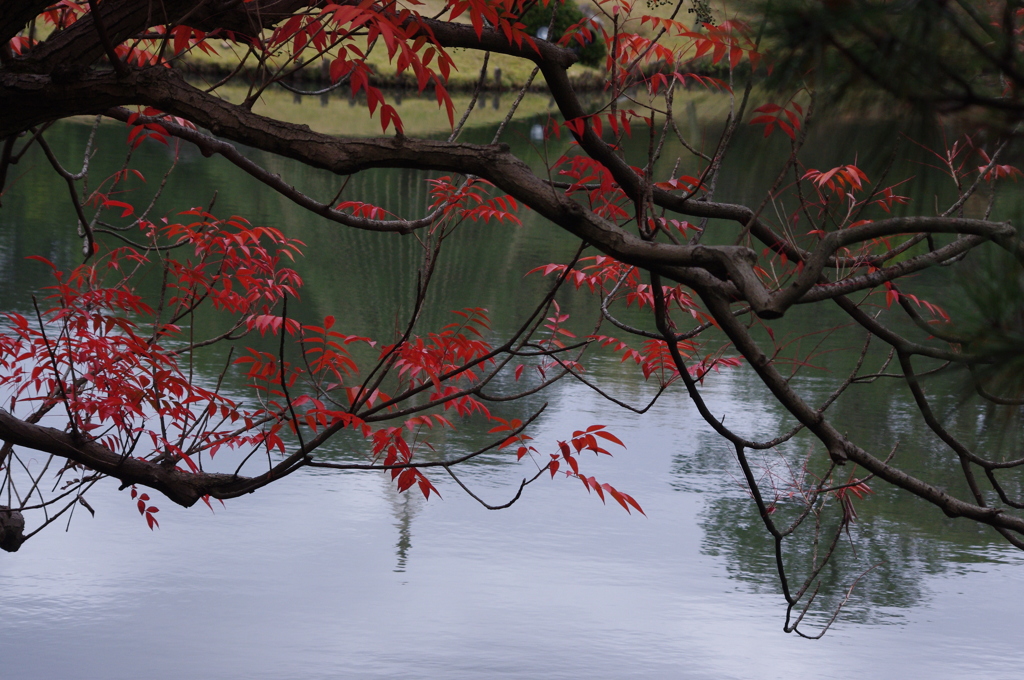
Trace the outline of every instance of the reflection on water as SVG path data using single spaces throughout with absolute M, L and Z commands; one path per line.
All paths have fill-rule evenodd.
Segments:
M 396 564 L 394 571 L 399 573 L 405 572 L 410 550 L 413 546 L 412 539 L 412 528 L 414 519 L 421 506 L 425 501 L 422 497 L 412 494 L 401 494 L 387 493 L 393 505 L 393 514 L 396 520 L 394 526 L 398 534 L 395 546 L 396 558 Z
M 614 459 L 584 460 L 585 471 L 632 494 L 643 504 L 647 518 L 605 506 L 569 480 L 551 480 L 529 487 L 523 502 L 502 513 L 487 512 L 443 478 L 435 479 L 444 501 L 399 495 L 377 475 L 304 473 L 216 511 L 162 507 L 160 531 L 151 534 L 111 483 L 94 496 L 97 519 L 77 518 L 69 533 L 45 532 L 16 555 L 0 556 L 0 652 L 4 678 L 94 678 L 151 677 L 302 678 L 746 678 L 839 677 L 1010 677 L 1018 655 L 1019 602 L 1024 594 L 1023 560 L 988 532 L 947 518 L 898 492 L 876 484 L 824 578 L 821 611 L 827 611 L 855 578 L 859 584 L 838 629 L 812 645 L 780 633 L 782 610 L 770 542 L 740 484 L 732 451 L 707 429 L 681 393 L 672 391 L 642 420 L 612 406 L 578 384 L 566 383 L 502 410 L 505 417 L 522 417 L 549 403 L 533 434 L 543 446 L 591 422 L 605 424 L 629 445 Z M 414 238 L 361 233 L 324 224 L 220 162 L 185 151 L 160 203 L 169 213 L 210 199 L 201 193 L 218 189 L 217 210 L 282 227 L 305 242 L 303 312 L 313 315 L 335 314 L 349 333 L 379 335 L 394 326 L 394 313 L 410 305 L 419 247 Z M 461 229 L 442 256 L 440 278 L 422 317 L 427 328 L 445 323 L 452 308 L 487 306 L 497 333 L 517 325 L 547 282 L 523 271 L 568 256 L 576 244 L 530 215 L 521 228 L 499 225 Z M 12 285 L 0 287 L 0 309 L 27 309 L 30 291 L 47 284 L 46 270 L 23 257 L 41 253 L 65 267 L 77 257 L 73 215 L 47 198 L 62 191 L 59 178 L 40 172 L 39 158 L 7 196 L 0 217 L 0 270 Z M 880 383 L 853 390 L 838 403 L 837 426 L 878 449 L 899 438 L 903 465 L 955 488 L 955 468 L 909 411 L 906 394 Z M 708 379 L 708 405 L 746 435 L 764 437 L 791 424 L 750 374 L 742 369 Z M 353 178 L 347 190 L 397 212 L 414 212 L 428 203 L 421 174 L 384 169 Z M 491 502 L 507 500 L 529 467 L 494 453 L 466 468 L 466 482 Z M 737 153 L 728 162 L 749 164 L 744 184 L 722 185 L 723 198 L 746 199 L 765 189 L 755 183 L 787 148 L 763 150 L 759 131 L 742 131 Z M 842 123 L 818 133 L 814 163 L 825 168 L 847 161 L 846 141 L 884 139 L 886 124 Z M 643 404 L 653 393 L 628 367 L 609 356 L 596 362 L 590 377 L 626 401 Z M 331 196 L 340 181 L 255 152 L 253 156 L 309 194 Z M 793 384 L 817 401 L 853 363 L 847 353 L 826 354 L 826 371 L 810 372 Z M 964 428 L 976 424 L 977 411 L 944 383 L 931 384 L 938 410 L 961 409 Z M 50 141 L 66 159 L 81 151 L 88 128 L 62 123 Z M 508 141 L 535 163 L 535 119 L 510 127 Z M 145 145 L 138 151 L 146 177 L 158 178 L 170 161 L 166 149 Z M 470 427 L 436 440 L 439 449 L 469 450 L 485 435 Z M 798 437 L 784 447 L 781 460 L 797 468 L 809 452 L 810 440 Z M 589 323 L 593 313 L 589 298 L 568 293 L 562 308 Z M 815 547 L 804 537 L 786 546 L 798 574 Z M 106 149 L 123 145 L 124 128 L 111 125 L 99 131 Z M 338 439 L 329 455 L 357 458 L 360 441 Z M 851 331 L 830 337 L 828 348 L 856 347 L 864 341 Z M 795 330 L 822 320 L 799 311 L 787 320 Z M 944 188 L 925 176 L 919 205 Z M 492 130 L 470 129 L 464 141 L 489 141 Z M 196 332 L 213 331 L 217 320 L 200 318 Z M 689 127 L 699 128 L 695 107 L 684 107 Z M 215 376 L 223 357 L 211 355 L 206 371 Z

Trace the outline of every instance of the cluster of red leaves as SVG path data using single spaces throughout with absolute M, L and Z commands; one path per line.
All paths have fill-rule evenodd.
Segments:
M 642 282 L 640 270 L 608 256 L 599 255 L 580 258 L 579 262 L 582 266 L 571 268 L 563 264 L 554 263 L 532 269 L 526 274 L 541 273 L 546 276 L 553 274 L 564 276 L 578 290 L 586 285 L 590 293 L 606 295 L 614 288 L 618 288 L 628 307 L 636 304 L 639 308 L 654 307 L 653 291 L 650 285 Z M 663 294 L 669 307 L 675 306 L 687 312 L 693 318 L 702 322 L 710 319 L 694 301 L 691 295 L 681 286 L 663 286 Z M 684 232 L 689 226 L 680 224 L 678 228 Z
M 417 468 L 411 465 L 413 458 L 413 450 L 406 441 L 401 427 L 387 427 L 375 432 L 372 437 L 374 459 L 378 460 L 380 456 L 384 455 L 383 464 L 391 467 L 390 472 L 392 480 L 396 481 L 398 492 L 404 492 L 416 484 L 425 498 L 429 498 L 431 492 L 440 495 L 437 490 L 422 472 Z
M 330 316 L 320 325 L 304 325 L 273 312 L 278 302 L 297 295 L 301 281 L 292 270 L 280 267 L 282 254 L 292 258 L 301 245 L 271 228 L 252 226 L 240 218 L 218 219 L 198 208 L 184 213 L 197 221 L 159 226 L 143 221 L 141 229 L 152 241 L 187 247 L 185 256 L 164 256 L 156 263 L 133 248 L 121 248 L 96 257 L 94 261 L 64 273 L 43 258 L 55 278 L 48 298 L 53 306 L 39 313 L 38 324 L 21 314 L 7 313 L 8 327 L 0 336 L 0 384 L 11 389 L 11 410 L 20 402 L 39 407 L 64 406 L 72 429 L 95 438 L 112 450 L 132 456 L 142 439 L 152 446 L 147 457 L 168 457 L 197 472 L 201 455 L 214 456 L 220 448 L 263 448 L 285 452 L 282 428 L 318 430 L 339 424 L 357 431 L 371 441 L 373 458 L 389 468 L 400 492 L 416 486 L 425 497 L 438 491 L 414 462 L 416 445 L 431 447 L 425 438 L 407 439 L 405 433 L 454 426 L 443 414 L 420 414 L 405 418 L 401 425 L 376 429 L 332 401 L 302 393 L 291 394 L 302 375 L 325 395 L 341 389 L 352 403 L 388 402 L 389 396 L 378 390 L 363 396 L 364 388 L 345 384 L 359 369 L 348 348 L 353 343 L 375 344 L 369 339 L 338 332 Z M 433 333 L 381 348 L 380 360 L 391 361 L 403 390 L 432 385 L 431 398 L 463 416 L 477 414 L 505 424 L 469 393 L 460 393 L 458 384 L 474 382 L 483 364 L 493 364 L 492 347 L 483 336 L 490 326 L 484 309 L 474 308 L 454 312 L 460 319 Z M 214 390 L 199 386 L 178 359 L 188 353 L 173 349 L 186 341 L 179 323 L 204 303 L 241 319 L 242 325 L 271 334 L 291 333 L 300 337 L 305 363 L 297 367 L 270 353 L 250 348 L 235 362 L 244 368 L 250 384 L 261 396 L 261 409 L 247 410 Z M 151 307 L 132 286 L 134 273 L 153 263 L 164 267 L 165 297 L 159 309 Z M 132 494 L 150 529 L 158 525 L 148 494 Z M 588 486 L 636 508 L 630 497 L 586 477 Z M 602 452 L 590 436 L 574 441 L 577 448 Z M 520 433 L 516 441 L 529 440 Z
M 360 201 L 352 200 L 339 203 L 335 209 L 341 211 L 349 211 L 350 214 L 368 219 L 381 220 L 395 218 L 395 215 L 378 206 Z
M 613 135 L 618 136 L 621 129 L 628 136 L 632 134 L 631 121 L 640 120 L 648 124 L 652 122 L 650 118 L 639 115 L 631 109 L 621 110 L 616 114 L 611 113 L 605 114 L 595 114 L 571 119 L 564 122 L 564 127 L 568 128 L 577 138 L 581 138 L 588 126 L 592 128 L 597 136 L 601 137 L 604 133 L 604 125 L 603 121 L 606 117 Z M 556 138 L 560 138 L 560 125 L 552 118 L 550 128 Z
M 755 125 L 761 124 L 765 125 L 764 134 L 766 139 L 776 127 L 786 134 L 791 140 L 795 140 L 797 131 L 799 131 L 802 125 L 803 108 L 796 102 L 792 100 L 783 106 L 773 103 L 769 103 L 756 108 L 754 112 L 762 114 L 751 119 L 748 124 Z
M 852 481 L 833 492 L 833 493 L 843 509 L 843 522 L 848 524 L 858 518 L 853 499 L 854 495 L 857 499 L 863 499 L 867 494 L 874 493 L 872 489 L 863 481 Z
M 757 50 L 749 25 L 735 19 L 724 21 L 717 25 L 705 24 L 698 30 L 683 22 L 670 18 L 643 14 L 640 18 L 640 26 L 650 25 L 656 34 L 649 38 L 644 31 L 624 31 L 615 36 L 606 36 L 606 44 L 616 44 L 619 50 L 608 58 L 618 60 L 622 74 L 634 75 L 630 70 L 639 65 L 656 64 L 660 68 L 649 76 L 642 77 L 653 95 L 666 86 L 671 77 L 683 84 L 688 79 L 707 87 L 730 91 L 729 85 L 719 79 L 687 73 L 689 64 L 708 56 L 713 65 L 725 60 L 733 70 L 746 58 L 755 70 L 763 57 Z M 662 31 L 669 36 L 684 39 L 667 44 L 660 39 Z M 619 3 L 624 8 L 631 11 L 632 3 Z
M 728 83 L 720 79 L 695 73 L 686 73 L 677 71 L 670 73 L 655 72 L 646 78 L 646 83 L 651 96 L 657 95 L 662 89 L 667 89 L 673 80 L 686 87 L 688 81 L 696 83 L 709 90 L 713 89 L 718 91 L 731 92 L 732 90 Z
M 164 113 L 152 107 L 140 107 L 141 110 L 132 113 L 128 119 L 127 124 L 130 129 L 127 140 L 132 149 L 136 148 L 147 139 L 153 139 L 167 146 L 168 131 L 164 126 L 157 122 L 150 120 L 139 122 L 140 117 L 150 118 L 167 116 Z M 195 125 L 189 121 L 179 117 L 171 116 L 167 118 L 179 126 L 195 130 Z
M 98 286 L 98 271 L 83 265 L 66 276 L 53 268 L 57 282 L 50 297 L 55 306 L 39 312 L 36 322 L 14 312 L 5 314 L 10 324 L 0 338 L 0 384 L 11 389 L 11 410 L 20 402 L 30 403 L 35 411 L 61 405 L 68 416 L 69 429 L 96 438 L 113 451 L 129 455 L 143 438 L 156 450 L 175 455 L 191 464 L 190 454 L 206 446 L 219 435 L 200 426 L 210 413 L 237 417 L 236 404 L 216 392 L 194 385 L 178 365 L 174 355 L 155 341 L 164 334 L 151 334 L 127 316 L 152 316 L 153 310 L 132 290 L 123 284 L 110 287 Z M 121 261 L 135 260 L 129 253 Z
M 468 12 L 474 29 L 478 37 L 482 35 L 482 31 L 485 24 L 495 27 L 504 34 L 509 43 L 513 43 L 520 47 L 525 43 L 536 48 L 536 42 L 524 31 L 525 27 L 517 18 L 527 4 L 521 0 L 454 0 L 447 5 L 448 21 L 454 21 L 464 14 Z
M 590 292 L 604 297 L 617 289 L 616 296 L 625 299 L 627 307 L 633 306 L 654 308 L 654 292 L 649 284 L 642 283 L 640 270 L 609 257 L 600 255 L 581 258 L 577 267 L 571 268 L 563 264 L 551 264 L 533 269 L 529 273 L 556 274 L 564 277 L 578 290 L 585 287 Z M 631 361 L 640 366 L 645 381 L 656 375 L 662 387 L 669 385 L 680 376 L 667 342 L 657 339 L 645 340 L 638 350 L 616 337 L 596 334 L 586 336 L 586 340 L 620 353 L 622 362 Z M 669 309 L 679 308 L 700 323 L 713 323 L 711 319 L 696 303 L 682 286 L 662 286 L 662 294 Z M 687 369 L 695 380 L 702 380 L 710 371 L 739 365 L 739 359 L 714 353 L 706 356 Z M 565 346 L 557 339 L 559 335 L 575 338 L 574 334 L 561 325 L 570 318 L 561 312 L 555 302 L 555 314 L 547 319 L 545 326 L 553 333 L 546 346 L 561 348 Z M 676 343 L 683 358 L 689 358 L 697 353 L 698 347 L 695 342 L 683 340 Z M 540 365 L 541 374 L 556 363 L 581 370 L 575 363 L 563 360 Z
M 88 12 L 88 5 L 83 2 L 76 2 L 72 0 L 58 0 L 37 16 L 44 24 L 59 29 L 65 28 L 77 21 L 80 17 Z
M 621 279 L 626 276 L 633 284 L 639 281 L 639 274 L 636 268 L 622 263 L 608 256 L 599 255 L 580 258 L 579 263 L 593 262 L 576 268 L 571 268 L 564 264 L 554 263 L 532 269 L 526 274 L 541 273 L 545 276 L 553 274 L 565 275 L 568 282 L 574 285 L 577 290 L 586 285 L 591 293 L 600 292 L 604 294 Z
M 969 135 L 965 135 L 950 144 L 943 134 L 945 143 L 943 149 L 934 149 L 915 141 L 914 143 L 936 158 L 939 164 L 927 164 L 950 176 L 959 186 L 969 180 L 969 176 L 975 172 L 982 174 L 985 181 L 990 182 L 1006 178 L 1016 179 L 1023 175 L 1019 169 L 1009 164 L 996 164 L 985 150 L 976 146 L 974 138 Z M 976 166 L 971 164 L 975 152 L 982 163 Z
M 848 192 L 863 191 L 864 183 L 868 181 L 868 176 L 855 165 L 840 166 L 824 172 L 811 168 L 800 179 L 810 181 L 819 191 L 826 187 L 842 200 L 846 198 Z
M 160 510 L 155 506 L 147 504 L 151 497 L 146 493 L 139 494 L 134 484 L 131 488 L 131 498 L 137 502 L 137 507 L 139 512 L 145 519 L 148 525 L 151 530 L 160 525 L 156 519 L 155 514 Z
M 374 346 L 376 342 L 369 338 L 345 334 L 333 329 L 336 319 L 332 316 L 326 316 L 323 322 L 323 326 L 305 325 L 302 342 L 307 345 L 304 352 L 310 373 L 316 378 L 317 382 L 323 382 L 325 378 L 333 378 L 338 384 L 327 383 L 327 389 L 333 389 L 342 383 L 348 377 L 357 372 L 358 368 L 346 346 L 356 342 L 362 342 Z
M 398 345 L 387 345 L 382 348 L 382 357 L 394 354 L 394 366 L 397 370 L 399 378 L 408 382 L 409 387 L 416 387 L 429 383 L 435 388 L 431 399 L 439 399 L 447 395 L 442 382 L 475 381 L 478 376 L 477 365 L 493 364 L 492 347 L 482 334 L 489 329 L 489 320 L 483 308 L 469 308 L 452 312 L 460 317 L 460 321 L 447 324 L 439 332 L 431 333 L 424 337 L 414 337 Z M 489 413 L 483 404 L 468 395 L 445 403 L 446 408 L 463 406 L 470 412 L 477 411 Z
M 435 179 L 428 179 L 429 189 L 432 199 L 431 210 L 441 210 L 447 219 L 467 220 L 485 222 L 492 220 L 520 225 L 521 221 L 516 214 L 519 208 L 518 202 L 510 195 L 487 197 L 486 188 L 493 185 L 484 180 L 472 179 L 456 184 L 449 175 Z
M 161 228 L 149 223 L 142 225 L 152 239 L 161 236 L 179 245 L 188 244 L 193 256 L 168 261 L 172 277 L 167 289 L 173 293 L 167 302 L 176 316 L 208 299 L 214 308 L 242 315 L 248 329 L 276 330 L 284 321 L 269 321 L 273 307 L 287 296 L 296 297 L 303 282 L 295 270 L 281 266 L 284 257 L 291 263 L 304 244 L 300 240 L 287 238 L 278 228 L 253 226 L 244 218 L 236 216 L 221 220 L 197 207 L 181 214 L 197 218 L 192 222 L 171 224 Z
M 679 372 L 668 345 L 664 340 L 650 339 L 643 342 L 639 350 L 633 348 L 618 338 L 602 335 L 592 335 L 587 338 L 621 355 L 621 362 L 631 361 L 640 366 L 645 380 L 649 380 L 653 376 L 657 376 L 660 386 L 665 387 L 679 378 Z M 709 353 L 693 365 L 687 367 L 688 374 L 696 380 L 701 381 L 712 371 L 718 372 L 722 367 L 735 367 L 740 365 L 740 359 L 736 357 L 727 357 Z M 697 345 L 689 341 L 678 341 L 677 346 L 682 357 L 687 358 L 692 357 L 698 349 Z
M 1010 178 L 1015 181 L 1024 175 L 1019 169 L 1014 166 L 1007 164 L 995 164 L 989 156 L 984 150 L 979 149 L 978 153 L 982 158 L 985 164 L 978 166 L 978 173 L 984 173 L 984 180 L 990 182 L 1004 178 Z
M 558 453 L 548 454 L 549 459 L 543 468 L 553 479 L 565 463 L 564 476 L 579 479 L 588 491 L 594 491 L 604 503 L 606 492 L 630 514 L 632 508 L 645 515 L 641 507 L 632 496 L 619 491 L 607 483 L 600 483 L 592 476 L 588 477 L 580 472 L 579 455 L 586 451 L 611 456 L 610 452 L 603 447 L 599 439 L 626 447 L 619 438 L 607 430 L 605 425 L 593 425 L 582 431 L 574 431 L 569 441 L 558 441 Z M 517 445 L 517 458 L 532 457 L 539 452 L 534 446 L 528 444 L 530 437 L 521 433 L 511 435 L 500 445 L 501 449 Z M 500 418 L 493 418 L 500 423 L 490 430 L 491 433 L 514 432 L 522 427 L 522 422 L 517 419 L 507 421 Z
M 141 220 L 140 231 L 155 245 L 178 247 L 183 256 L 164 255 L 152 262 L 150 252 L 128 247 L 114 249 L 65 273 L 43 257 L 32 257 L 50 267 L 55 284 L 48 287 L 47 307 L 37 309 L 33 318 L 14 312 L 5 314 L 9 325 L 0 336 L 0 384 L 10 389 L 12 411 L 19 401 L 46 410 L 58 406 L 65 410 L 70 430 L 95 438 L 114 452 L 134 456 L 138 446 L 151 446 L 149 457 L 158 456 L 177 461 L 193 471 L 200 469 L 195 458 L 204 454 L 212 457 L 220 449 L 263 445 L 268 435 L 258 427 L 259 417 L 213 389 L 197 384 L 186 361 L 189 339 L 179 322 L 190 318 L 201 303 L 229 312 L 250 328 L 277 331 L 272 308 L 286 296 L 294 296 L 302 282 L 294 271 L 280 266 L 282 256 L 293 257 L 301 244 L 273 229 L 252 226 L 240 218 L 221 220 L 198 209 L 183 214 L 198 218 L 195 222 L 158 225 Z M 163 268 L 163 298 L 155 310 L 134 287 L 137 275 L 148 267 Z M 129 216 L 133 211 L 129 204 L 105 199 L 101 204 Z M 151 508 L 144 513 L 151 527 L 157 524 Z
M 629 218 L 629 213 L 624 206 L 629 204 L 628 196 L 618 187 L 611 174 L 601 163 L 585 155 L 574 155 L 572 156 L 563 156 L 555 162 L 554 167 L 560 175 L 573 180 L 565 193 L 569 195 L 583 194 L 587 200 L 589 209 L 596 214 L 611 221 Z
M 594 491 L 604 503 L 606 492 L 629 513 L 631 506 L 639 512 L 645 514 L 639 504 L 629 495 L 619 491 L 607 483 L 600 483 L 593 477 L 588 477 L 579 473 L 579 465 L 576 457 L 584 451 L 611 456 L 611 453 L 599 445 L 597 437 L 624 447 L 623 443 L 617 437 L 606 430 L 604 425 L 593 425 L 582 431 L 574 431 L 569 443 L 559 440 L 561 462 L 558 454 L 550 454 L 549 472 L 553 478 L 563 460 L 569 469 L 565 471 L 566 476 L 579 478 L 588 491 Z
M 454 108 L 445 85 L 455 65 L 452 58 L 435 38 L 429 24 L 414 10 L 394 3 L 374 4 L 365 2 L 358 5 L 327 3 L 317 12 L 295 15 L 276 29 L 262 48 L 268 50 L 290 49 L 290 58 L 297 63 L 325 57 L 330 62 L 329 73 L 333 83 L 347 78 L 353 96 L 364 92 L 371 116 L 379 109 L 383 132 L 392 126 L 401 134 L 403 125 L 395 108 L 387 102 L 382 91 L 371 83 L 372 69 L 367 62 L 368 53 L 381 41 L 389 59 L 394 64 L 398 75 L 411 72 L 421 93 L 432 85 L 439 105 L 444 107 L 450 122 L 454 124 Z M 446 5 L 447 19 L 453 21 L 467 12 L 477 34 L 481 35 L 485 24 L 501 30 L 509 42 L 520 46 L 525 42 L 535 47 L 534 40 L 523 31 L 524 27 L 517 19 L 523 8 L 522 0 L 456 0 Z M 366 38 L 362 46 L 356 44 L 356 38 Z

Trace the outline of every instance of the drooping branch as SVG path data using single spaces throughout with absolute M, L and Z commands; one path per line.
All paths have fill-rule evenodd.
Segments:
M 239 483 L 240 479 L 231 475 L 210 473 L 189 474 L 172 466 L 164 466 L 129 456 L 119 455 L 98 442 L 78 437 L 70 433 L 21 420 L 0 408 L 0 440 L 15 446 L 21 446 L 47 453 L 85 465 L 97 472 L 117 478 L 127 485 L 138 483 L 160 491 L 174 502 L 187 507 L 192 505 L 204 495 L 209 494 L 219 498 L 218 490 Z
M 201 132 L 155 117 L 137 116 L 135 124 L 157 123 L 171 130 L 175 136 L 195 144 L 206 157 L 217 153 L 248 174 L 308 211 L 336 223 L 361 230 L 407 234 L 434 224 L 441 215 L 440 211 L 434 211 L 424 217 L 416 219 L 373 219 L 342 212 L 303 193 L 280 176 L 265 169 L 241 153 L 233 145 Z M 106 116 L 126 123 L 133 114 L 122 108 L 116 108 L 105 111 Z
M 1009 530 L 1020 534 L 1024 533 L 1024 519 L 1004 513 L 1001 509 L 985 507 L 963 501 L 953 496 L 946 491 L 913 476 L 886 463 L 850 441 L 833 427 L 823 416 L 804 402 L 764 354 L 747 331 L 730 313 L 726 302 L 698 290 L 711 312 L 719 322 L 723 330 L 780 403 L 799 420 L 825 445 L 834 461 L 844 463 L 848 460 L 861 466 L 878 477 L 935 505 L 950 517 L 964 517 L 992 526 L 998 530 Z

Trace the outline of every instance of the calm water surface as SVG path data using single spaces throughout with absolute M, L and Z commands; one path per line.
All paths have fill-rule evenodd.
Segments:
M 611 459 L 585 460 L 585 471 L 637 497 L 647 518 L 604 505 L 571 480 L 544 481 L 529 487 L 522 502 L 503 512 L 488 512 L 439 476 L 440 501 L 398 495 L 382 475 L 304 472 L 225 507 L 181 509 L 161 502 L 160 530 L 149 533 L 127 495 L 110 482 L 89 495 L 97 517 L 77 514 L 68 533 L 53 527 L 16 553 L 0 555 L 0 677 L 13 680 L 59 678 L 618 678 L 1020 678 L 1024 559 L 985 531 L 954 521 L 882 487 L 863 504 L 849 573 L 838 568 L 830 597 L 843 590 L 860 564 L 878 565 L 855 592 L 846 614 L 822 641 L 811 642 L 781 633 L 784 612 L 763 530 L 742 491 L 729 449 L 708 430 L 680 391 L 671 391 L 642 419 L 620 410 L 578 384 L 564 382 L 511 415 L 549 404 L 532 434 L 546 444 L 590 423 L 607 424 L 629 447 Z M 314 221 L 224 165 L 185 156 L 160 205 L 168 213 L 208 199 L 201 193 L 219 187 L 218 213 L 238 212 L 307 240 L 305 310 L 311 314 L 336 314 L 352 333 L 379 333 L 393 322 L 393 308 L 408 304 L 416 251 L 414 241 L 347 232 Z M 522 272 L 570 253 L 574 244 L 538 221 L 468 232 L 450 249 L 427 321 L 444 320 L 450 309 L 472 305 L 493 308 L 496 329 L 511 327 L 527 307 L 506 300 L 509 289 L 525 300 L 545 283 Z M 45 284 L 44 272 L 22 258 L 36 252 L 71 263 L 78 247 L 70 232 L 71 215 L 55 214 L 47 196 L 59 187 L 36 163 L 0 211 L 0 264 L 8 285 L 0 293 L 3 309 L 25 309 L 29 290 Z M 950 464 L 932 451 L 927 433 L 909 417 L 906 395 L 868 388 L 840 402 L 836 420 L 869 441 L 909 440 L 907 464 L 945 474 Z M 740 369 L 708 381 L 711 408 L 747 433 L 764 435 L 788 425 L 749 374 Z M 496 455 L 465 470 L 466 480 L 491 502 L 507 500 L 527 468 Z M 417 175 L 388 170 L 363 180 L 379 202 L 399 207 L 424 199 Z M 603 386 L 637 405 L 653 392 L 610 356 L 598 361 L 593 375 Z M 56 130 L 53 140 L 71 158 L 83 144 L 89 127 L 67 123 Z M 311 191 L 332 186 L 326 179 L 290 164 L 260 158 Z M 142 163 L 155 178 L 169 162 L 164 150 L 142 148 Z M 799 383 L 809 394 L 827 394 L 834 375 L 826 370 Z M 105 125 L 99 137 L 109 148 L 123 143 L 123 128 Z M 471 432 L 451 436 L 447 446 L 463 451 L 477 440 Z M 585 298 L 568 295 L 563 306 L 585 317 Z M 511 131 L 514 145 L 528 139 L 529 121 Z M 726 198 L 739 198 L 756 187 L 725 187 Z M 866 127 L 830 133 L 869 136 L 878 132 Z M 809 443 L 798 439 L 789 453 L 799 456 Z M 331 455 L 353 456 L 342 442 Z M 825 367 L 842 375 L 840 357 Z M 344 297 L 355 285 L 364 295 Z M 838 146 L 829 153 L 846 163 Z

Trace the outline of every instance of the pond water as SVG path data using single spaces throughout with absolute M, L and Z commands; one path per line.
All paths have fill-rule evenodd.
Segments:
M 160 530 L 149 532 L 125 492 L 108 482 L 90 493 L 95 519 L 79 512 L 66 532 L 54 526 L 0 561 L 0 677 L 13 680 L 48 678 L 529 678 L 1011 678 L 1020 673 L 1024 559 L 991 532 L 951 519 L 878 483 L 852 529 L 859 553 L 846 552 L 826 586 L 828 605 L 866 565 L 871 567 L 828 636 L 813 643 L 781 632 L 784 610 L 768 543 L 728 447 L 709 430 L 680 390 L 672 389 L 642 418 L 619 409 L 578 383 L 565 382 L 502 413 L 518 418 L 548 403 L 531 434 L 547 445 L 584 425 L 604 423 L 626 443 L 627 451 L 585 462 L 585 471 L 635 496 L 647 517 L 606 506 L 571 480 L 538 481 L 507 511 L 489 512 L 440 476 L 435 479 L 443 501 L 401 495 L 379 474 L 303 471 L 250 497 L 185 510 L 161 502 Z M 319 222 L 227 165 L 184 149 L 158 208 L 168 214 L 217 197 L 215 213 L 237 213 L 305 240 L 303 312 L 336 315 L 347 332 L 380 335 L 393 327 L 395 310 L 409 309 L 418 247 L 413 239 L 358 233 Z M 576 245 L 552 227 L 531 216 L 522 224 L 466 228 L 453 239 L 422 323 L 437 328 L 454 308 L 489 307 L 496 332 L 512 327 L 546 285 L 530 268 L 566 258 Z M 24 256 L 39 253 L 67 266 L 80 250 L 70 213 L 52 199 L 65 190 L 39 157 L 24 160 L 0 212 L 0 309 L 26 311 L 32 291 L 47 283 L 44 269 Z M 955 466 L 912 416 L 907 394 L 876 383 L 853 391 L 838 403 L 834 419 L 856 439 L 887 448 L 900 438 L 907 467 L 955 485 Z M 790 423 L 744 368 L 710 377 L 706 389 L 710 408 L 750 435 L 769 436 Z M 719 197 L 756 202 L 787 149 L 760 141 L 760 131 L 742 131 Z M 882 122 L 837 122 L 819 131 L 810 164 L 825 168 L 852 161 L 851 142 L 863 149 L 891 140 L 892 125 Z M 353 180 L 352 192 L 389 207 L 409 209 L 426 201 L 421 175 L 383 170 Z M 490 502 L 508 500 L 528 468 L 495 454 L 464 469 L 469 485 Z M 591 374 L 603 388 L 634 404 L 645 403 L 655 389 L 609 354 L 599 357 Z M 808 395 L 826 395 L 853 360 L 836 352 L 796 384 Z M 336 192 L 336 180 L 254 152 L 254 156 L 299 186 L 323 196 Z M 49 141 L 70 162 L 83 148 L 90 126 L 70 121 L 55 127 Z M 916 207 L 950 195 L 934 176 L 907 166 L 893 172 L 918 176 Z M 163 147 L 143 145 L 136 159 L 153 186 L 171 159 Z M 977 411 L 959 402 L 954 385 L 934 385 L 943 412 L 962 407 L 964 429 L 977 424 Z M 506 139 L 529 159 L 529 130 L 543 116 L 514 123 Z M 97 135 L 102 148 L 124 148 L 124 127 L 104 124 Z M 562 307 L 590 322 L 591 299 L 567 293 Z M 481 435 L 468 429 L 443 441 L 449 451 L 469 450 Z M 788 322 L 793 332 L 822 320 L 799 309 Z M 350 442 L 338 442 L 329 455 L 355 459 Z M 489 128 L 468 129 L 464 141 L 489 141 Z M 802 456 L 811 444 L 799 437 L 784 454 Z M 831 346 L 850 348 L 862 343 L 838 332 Z M 97 156 L 97 178 L 120 165 Z M 940 280 L 920 283 L 938 297 L 947 292 Z M 873 179 L 887 153 L 879 162 L 859 161 Z M 209 356 L 209 376 L 223 356 Z M 338 103 L 335 116 L 351 115 Z

